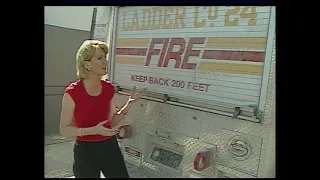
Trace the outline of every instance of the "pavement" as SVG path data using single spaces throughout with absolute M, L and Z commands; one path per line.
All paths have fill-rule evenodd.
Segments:
M 73 157 L 73 152 L 72 152 L 74 140 L 69 138 L 64 138 L 58 135 L 46 135 L 45 138 L 45 178 L 75 178 L 72 171 Z M 126 163 L 129 175 L 132 178 L 159 178 L 152 174 L 151 174 L 136 166 L 129 164 L 131 163 Z M 104 177 L 101 173 L 101 177 L 104 178 Z

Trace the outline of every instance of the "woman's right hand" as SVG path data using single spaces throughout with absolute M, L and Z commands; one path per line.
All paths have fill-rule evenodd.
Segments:
M 98 124 L 94 127 L 94 131 L 97 132 L 95 133 L 103 136 L 112 136 L 116 135 L 119 131 L 118 129 L 114 128 L 111 129 L 104 127 L 104 123 L 105 124 L 109 121 L 105 120 L 107 121 L 103 121 Z

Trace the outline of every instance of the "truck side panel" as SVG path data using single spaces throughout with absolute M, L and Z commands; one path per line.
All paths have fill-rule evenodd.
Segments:
M 211 104 L 222 103 L 237 105 L 249 104 L 259 105 L 263 112 L 263 119 L 260 123 L 256 123 L 226 116 L 218 113 L 208 112 L 181 106 L 177 103 L 161 102 L 150 99 L 143 99 L 136 103 L 125 119 L 125 123 L 131 124 L 133 129 L 131 138 L 124 140 L 123 145 L 139 150 L 142 154 L 141 167 L 161 177 L 189 177 L 193 174 L 204 177 L 237 177 L 248 178 L 275 177 L 275 49 L 275 41 L 270 30 L 270 21 L 270 16 L 274 8 L 262 6 L 256 7 L 218 7 L 214 6 L 204 7 L 180 7 L 118 7 L 118 17 L 114 18 L 116 30 L 115 41 L 116 47 L 112 74 L 115 85 L 125 89 L 135 85 L 139 87 L 148 87 L 149 91 L 180 98 L 204 102 Z M 173 169 L 151 160 L 151 154 L 153 144 L 160 144 L 164 147 L 173 151 L 182 153 L 181 170 Z M 193 169 L 194 156 L 204 148 L 217 148 L 216 165 L 200 172 Z M 127 97 L 124 92 L 119 91 L 115 98 L 117 106 L 121 107 Z M 265 96 L 261 104 L 261 96 Z M 270 44 L 273 49 L 269 50 Z
M 228 7 L 220 6 L 201 6 L 151 7 L 123 7 L 119 8 L 117 27 L 115 66 L 115 76 L 114 83 L 124 88 L 131 88 L 134 84 L 138 87 L 147 87 L 150 92 L 162 93 L 181 98 L 195 98 L 199 101 L 208 102 L 212 104 L 219 103 L 224 103 L 236 105 L 258 105 L 259 101 L 266 48 L 270 14 L 271 8 L 266 6 L 244 6 L 238 7 L 232 6 Z

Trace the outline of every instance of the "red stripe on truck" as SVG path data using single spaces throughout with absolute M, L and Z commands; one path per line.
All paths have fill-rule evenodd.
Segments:
M 145 56 L 147 51 L 147 48 L 117 48 L 116 51 L 116 55 L 130 55 L 141 56 Z
M 264 52 L 237 51 L 233 51 L 215 50 L 204 50 L 203 54 L 202 59 L 206 59 L 225 60 L 243 61 L 258 62 L 263 62 L 264 60 Z

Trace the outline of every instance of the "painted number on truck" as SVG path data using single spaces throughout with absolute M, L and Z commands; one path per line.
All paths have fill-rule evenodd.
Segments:
M 177 6 L 175 7 L 171 6 L 169 7 L 157 7 L 149 8 L 138 10 L 133 10 L 132 15 L 128 15 L 127 11 L 122 11 L 122 31 L 135 31 L 146 30 L 169 29 L 173 29 L 186 28 L 185 21 L 187 13 L 187 7 L 183 6 Z M 230 7 L 233 9 L 228 9 L 222 14 L 218 14 L 219 10 L 219 6 L 197 6 L 193 8 L 193 28 L 201 28 L 206 26 L 208 23 L 210 27 L 214 27 L 218 17 L 223 17 L 224 21 L 224 26 L 239 26 L 239 19 L 248 19 L 248 26 L 255 26 L 257 16 L 256 11 L 256 7 L 252 6 L 246 6 L 242 7 L 238 6 Z M 205 16 L 199 15 L 201 12 L 205 12 Z

